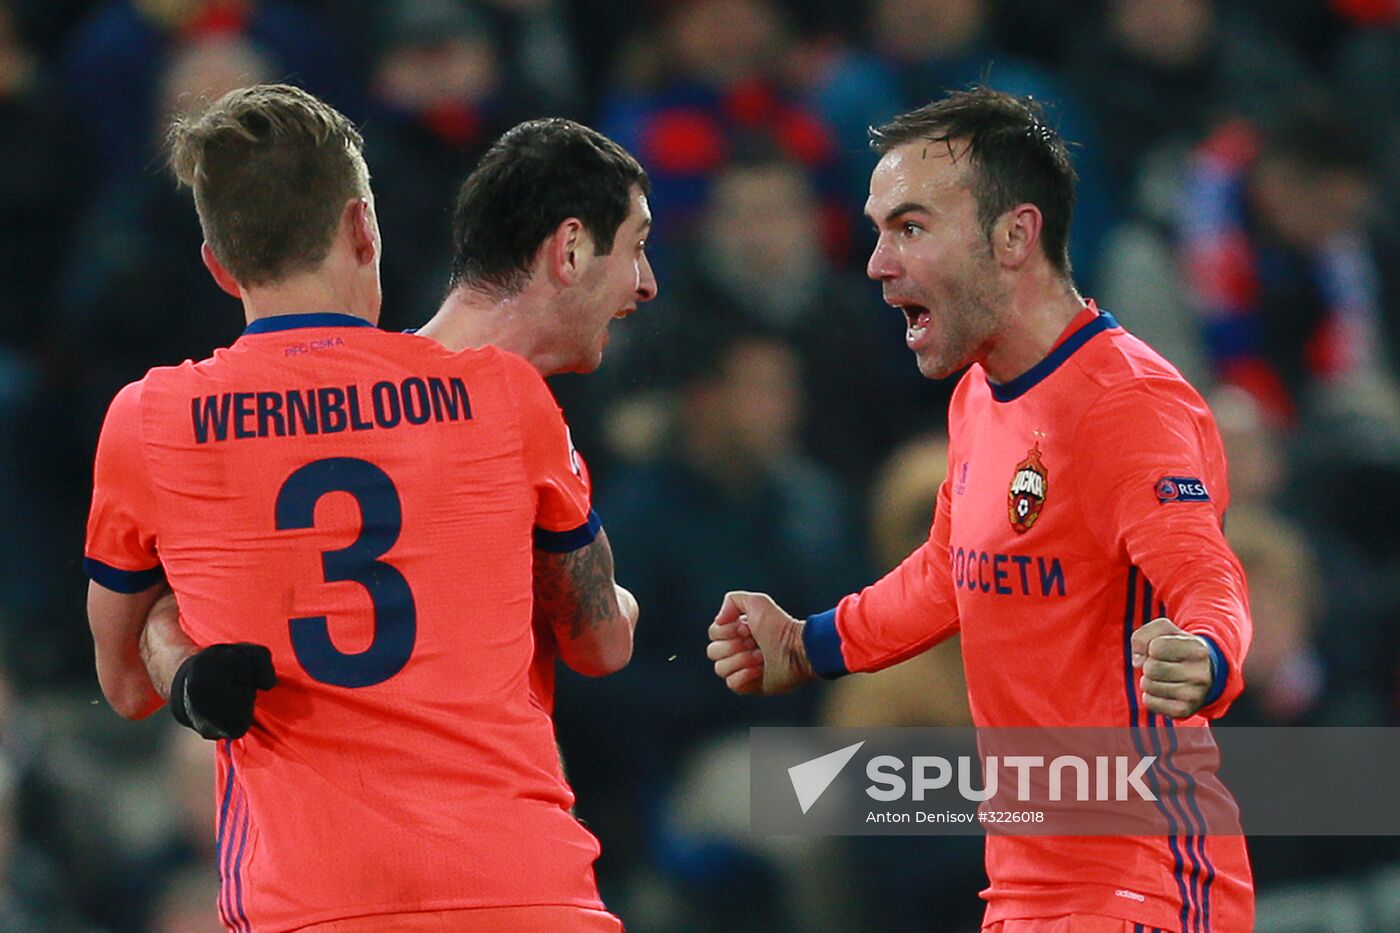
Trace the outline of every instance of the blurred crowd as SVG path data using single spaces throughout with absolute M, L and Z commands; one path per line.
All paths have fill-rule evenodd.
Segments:
M 0 731 L 0 930 L 191 931 L 215 927 L 211 748 L 159 718 L 124 724 L 99 702 L 83 608 L 82 537 L 97 429 L 112 394 L 151 366 L 206 356 L 241 333 L 240 309 L 206 275 L 193 205 L 162 168 L 161 140 L 170 117 L 232 87 L 272 79 L 303 84 L 363 127 L 384 238 L 385 327 L 422 324 L 446 289 L 451 198 L 494 136 L 525 117 L 562 114 L 591 124 L 630 148 L 651 174 L 658 299 L 614 329 L 602 370 L 553 382 L 592 470 L 622 581 L 644 608 L 632 665 L 604 681 L 561 680 L 556 719 L 580 814 L 604 842 L 599 877 L 608 903 L 637 931 L 784 929 L 958 930 L 976 926 L 981 855 L 978 839 L 756 840 L 747 835 L 746 729 L 752 725 L 958 725 L 968 721 L 956 640 L 887 672 L 768 701 L 743 701 L 725 692 L 704 656 L 705 630 L 727 588 L 762 589 L 796 612 L 818 612 L 894 565 L 926 535 L 944 462 L 948 384 L 923 381 L 903 344 L 904 320 L 862 274 L 873 236 L 860 215 L 873 156 L 864 130 L 947 90 L 979 83 L 1043 100 L 1072 149 L 1081 183 L 1070 252 L 1079 288 L 1175 363 L 1211 401 L 1232 463 L 1228 534 L 1249 574 L 1256 625 L 1245 694 L 1224 721 L 1240 725 L 1400 725 L 1400 222 L 1400 1 L 1380 0 L 0 0 L 0 432 Z M 1394 845 L 1262 846 L 1257 857 L 1260 887 L 1300 877 L 1359 877 L 1395 853 Z

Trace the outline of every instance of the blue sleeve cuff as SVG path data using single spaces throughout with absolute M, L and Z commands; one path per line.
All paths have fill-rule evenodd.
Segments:
M 586 523 L 573 529 L 564 531 L 550 531 L 536 527 L 533 534 L 535 548 L 550 553 L 560 554 L 573 552 L 592 543 L 602 528 L 602 522 L 596 511 L 590 509 Z
M 153 568 L 142 571 L 127 571 L 118 569 L 89 557 L 84 557 L 84 569 L 89 579 L 110 590 L 124 594 L 131 595 L 143 592 L 164 579 L 163 567 L 159 564 Z
M 826 679 L 833 679 L 849 674 L 842 655 L 840 637 L 836 627 L 836 608 L 808 617 L 804 626 L 802 636 L 807 658 L 815 673 Z
M 1205 643 L 1209 652 L 1212 675 L 1212 684 L 1202 706 L 1209 706 L 1218 700 L 1224 692 L 1230 672 L 1229 666 L 1219 646 L 1208 636 L 1199 636 Z

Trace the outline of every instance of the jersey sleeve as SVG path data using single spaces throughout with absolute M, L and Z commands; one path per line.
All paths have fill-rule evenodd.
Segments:
M 601 521 L 591 506 L 591 483 L 586 465 L 575 447 L 561 411 L 543 378 L 522 358 L 502 353 L 512 393 L 520 413 L 526 472 L 537 496 L 534 544 L 537 549 L 553 553 L 569 553 L 592 543 L 601 529 Z
M 94 491 L 86 532 L 84 568 L 91 580 L 118 593 L 140 593 L 164 578 L 157 549 L 154 487 L 142 448 L 140 413 L 141 383 L 131 383 L 120 391 L 110 406 L 100 434 L 94 468 Z
M 1167 617 L 1187 632 L 1206 638 L 1216 677 L 1200 715 L 1210 718 L 1221 716 L 1243 688 L 1241 668 L 1252 634 L 1245 573 L 1225 539 L 1222 526 L 1228 498 L 1224 452 L 1208 408 L 1185 383 L 1163 380 L 1139 380 L 1110 392 L 1087 414 L 1076 435 L 1075 454 L 1080 501 L 1088 504 L 1086 519 L 1104 546 L 1124 556 L 1143 573 L 1154 588 Z
M 959 623 L 949 550 L 951 495 L 946 479 L 938 491 L 934 518 L 929 539 L 884 578 L 841 600 L 835 609 L 809 617 L 802 633 L 809 661 L 818 674 L 831 679 L 848 673 L 881 670 L 914 656 L 958 632 Z

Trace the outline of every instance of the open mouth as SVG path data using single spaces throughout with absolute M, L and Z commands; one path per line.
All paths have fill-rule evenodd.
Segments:
M 913 331 L 921 331 L 927 328 L 931 319 L 931 312 L 926 306 L 912 304 L 903 304 L 899 306 L 906 318 L 908 330 Z
M 636 310 L 635 306 L 630 306 L 623 309 L 614 314 L 613 319 L 623 319 L 627 317 Z
M 930 330 L 933 315 L 928 307 L 911 301 L 887 297 L 886 302 L 902 311 L 906 319 L 905 343 L 910 349 L 917 352 L 925 348 L 932 337 Z

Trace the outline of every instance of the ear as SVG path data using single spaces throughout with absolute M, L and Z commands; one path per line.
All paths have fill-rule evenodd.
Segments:
M 242 293 L 239 285 L 232 275 L 218 260 L 207 241 L 201 245 L 201 255 L 204 265 L 221 289 L 233 297 L 242 300 Z
M 1029 203 L 1022 203 L 1015 206 L 1003 214 L 994 225 L 992 236 L 992 247 L 994 256 L 1003 268 L 1012 269 L 1020 268 L 1040 251 L 1039 244 L 1043 221 L 1043 217 L 1038 207 Z
M 345 219 L 351 244 L 357 261 L 362 266 L 371 264 L 376 260 L 379 250 L 377 234 L 377 226 L 373 210 L 367 198 L 361 197 L 348 201 L 345 211 Z
M 562 286 L 570 286 L 576 282 L 593 254 L 593 244 L 579 219 L 571 217 L 561 222 L 543 245 L 541 251 L 546 270 L 552 279 Z

